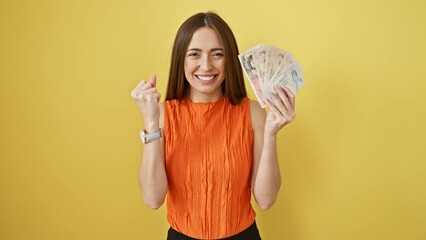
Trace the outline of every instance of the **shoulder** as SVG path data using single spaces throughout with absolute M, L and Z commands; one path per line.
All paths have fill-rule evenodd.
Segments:
M 259 127 L 263 128 L 265 121 L 266 116 L 266 112 L 260 105 L 257 100 L 250 100 L 250 116 L 252 124 L 253 129 L 258 129 Z
M 164 102 L 160 102 L 159 104 L 160 114 L 160 124 L 166 124 L 174 119 L 178 117 L 182 109 L 182 101 L 178 99 L 172 99 L 170 100 L 165 100 Z
M 170 111 L 170 108 L 174 108 L 177 104 L 177 103 L 176 99 L 171 99 L 173 100 L 166 100 L 163 102 L 161 102 L 159 103 L 160 111 Z
M 175 107 L 180 105 L 185 102 L 185 99 L 173 99 L 169 100 L 164 100 L 164 102 L 158 104 L 163 104 L 163 108 L 167 108 L 166 109 Z

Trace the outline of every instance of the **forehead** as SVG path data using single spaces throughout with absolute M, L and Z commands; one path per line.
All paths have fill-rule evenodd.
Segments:
M 207 27 L 204 27 L 197 29 L 194 33 L 189 44 L 188 49 L 193 48 L 204 49 L 219 48 L 223 48 L 223 45 L 219 35 L 217 33 L 214 29 Z

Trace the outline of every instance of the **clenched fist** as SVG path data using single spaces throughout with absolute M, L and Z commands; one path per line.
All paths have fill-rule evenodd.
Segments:
M 132 90 L 131 95 L 133 97 L 142 113 L 145 122 L 156 122 L 158 123 L 160 115 L 159 105 L 158 104 L 160 100 L 161 96 L 156 87 L 156 75 L 151 75 L 149 82 L 143 80 Z

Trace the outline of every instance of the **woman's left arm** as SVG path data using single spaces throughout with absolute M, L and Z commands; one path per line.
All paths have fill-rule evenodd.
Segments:
M 259 103 L 255 101 L 251 101 L 250 112 L 254 134 L 253 161 L 253 167 L 251 185 L 254 197 L 260 208 L 265 210 L 270 208 L 274 203 L 278 194 L 281 184 L 281 178 L 277 155 L 276 139 L 276 135 L 279 130 L 293 120 L 295 116 L 295 98 L 289 89 L 279 86 L 275 88 L 275 93 L 270 94 L 272 101 L 264 100 L 269 108 L 268 114 L 260 107 Z

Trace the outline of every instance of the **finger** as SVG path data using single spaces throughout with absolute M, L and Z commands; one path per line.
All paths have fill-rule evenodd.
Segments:
M 151 82 L 147 82 L 146 84 L 141 85 L 138 89 L 142 91 L 144 91 L 148 89 L 150 89 L 154 87 Z
M 153 93 L 157 92 L 157 88 L 155 87 L 151 88 L 150 88 L 142 92 L 143 93 Z
M 151 83 L 149 81 L 148 83 L 143 80 L 132 90 L 131 95 L 134 98 L 136 98 L 136 95 L 140 94 L 142 90 L 143 91 L 149 89 L 153 87 Z
M 287 123 L 291 122 L 293 118 L 290 116 L 289 116 L 287 112 L 283 113 L 281 113 L 278 109 L 270 100 L 266 99 L 265 98 L 265 102 L 269 108 L 273 113 L 275 117 L 278 121 L 280 124 L 284 125 Z
M 283 88 L 277 85 L 276 86 L 275 88 L 281 101 L 284 105 L 287 111 L 291 114 L 293 112 L 293 108 L 290 102 L 286 93 L 283 89 Z
M 287 95 L 292 106 L 293 110 L 295 110 L 295 96 L 287 87 L 283 86 L 282 85 L 282 89 L 286 92 L 286 96 Z
M 161 96 L 161 94 L 157 92 L 158 93 L 155 93 L 154 97 L 155 95 L 155 100 L 157 103 L 160 102 Z
M 279 96 L 275 93 L 274 92 L 270 92 L 270 95 L 271 101 L 277 109 L 279 112 L 280 110 L 281 115 L 283 115 L 286 111 L 287 113 L 287 110 Z
M 137 86 L 136 85 L 135 89 L 140 87 L 141 86 L 147 82 L 145 80 L 141 80 L 141 82 L 139 82 Z
M 291 122 L 295 115 L 293 110 L 286 96 L 283 91 L 281 94 L 284 99 L 283 99 L 277 94 L 270 94 L 272 95 L 271 98 L 272 98 L 274 103 L 277 110 L 280 111 L 282 117 L 285 118 L 286 122 Z M 286 105 L 284 102 L 284 101 L 287 101 Z M 281 117 L 276 116 L 279 118 Z
M 271 112 L 272 111 L 273 112 L 276 118 L 280 117 L 283 115 L 280 112 L 273 104 L 269 99 L 264 99 L 264 101 L 269 108 Z
M 161 97 L 160 93 L 156 92 L 155 93 L 145 94 L 143 96 L 144 100 L 148 101 L 149 102 L 159 102 L 159 100 Z
M 139 99 L 143 99 L 145 94 L 154 93 L 156 93 L 157 92 L 157 88 L 153 87 L 155 88 L 150 88 L 146 90 L 143 90 L 137 89 L 132 92 L 132 97 L 135 98 Z
M 156 84 L 156 77 L 155 75 L 151 75 L 150 80 L 151 81 L 144 83 L 146 84 L 143 84 L 136 88 L 136 89 L 145 90 L 152 88 L 155 88 Z
M 131 95 L 134 99 L 136 94 L 137 94 L 136 90 L 144 84 L 145 84 L 145 80 L 141 80 L 143 81 L 140 81 L 136 87 L 131 91 Z
M 157 97 L 156 102 L 160 102 L 161 96 L 161 94 L 159 93 L 157 93 Z
M 290 113 L 287 112 L 283 114 L 283 117 L 286 121 L 288 123 L 292 122 L 293 118 L 291 114 L 290 116 Z
M 133 89 L 135 90 L 132 90 L 131 95 L 131 97 L 136 98 L 138 94 L 139 94 L 137 89 Z
M 154 74 L 152 75 L 151 75 L 150 79 L 149 83 L 150 82 L 153 87 L 156 87 L 156 75 Z

